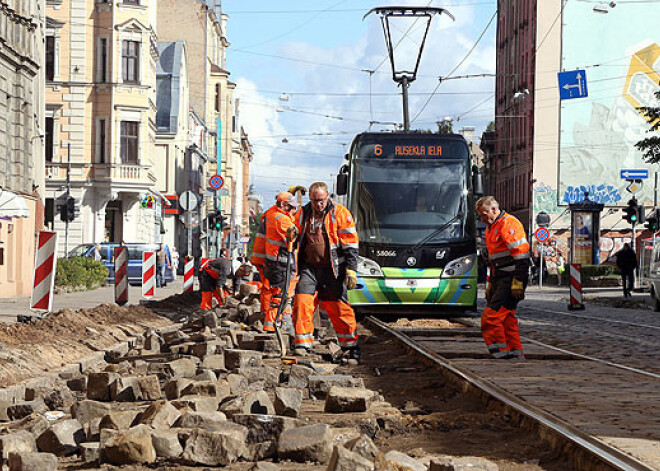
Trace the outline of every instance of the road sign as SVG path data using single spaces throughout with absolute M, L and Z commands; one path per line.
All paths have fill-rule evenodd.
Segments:
M 186 211 L 192 211 L 197 207 L 198 201 L 197 197 L 195 193 L 191 191 L 184 191 L 179 197 L 179 204 L 182 209 Z
M 225 188 L 221 188 L 223 189 L 220 189 L 218 193 L 219 193 L 220 196 L 229 196 L 229 191 Z
M 538 242 L 544 242 L 548 239 L 550 234 L 549 233 L 548 229 L 541 227 L 535 231 L 535 236 Z
M 224 180 L 219 174 L 215 174 L 209 178 L 209 185 L 212 189 L 217 190 L 221 189 L 224 184 Z
M 638 179 L 648 179 L 649 175 L 648 169 L 620 169 L 620 179 L 629 179 L 633 180 Z
M 588 96 L 586 73 L 584 70 L 575 70 L 571 71 L 559 72 L 558 75 L 560 98 L 562 100 L 578 98 L 583 98 Z
M 626 190 L 630 193 L 635 194 L 642 190 L 643 186 L 643 180 L 639 179 L 637 180 L 626 180 L 630 183 L 626 186 Z

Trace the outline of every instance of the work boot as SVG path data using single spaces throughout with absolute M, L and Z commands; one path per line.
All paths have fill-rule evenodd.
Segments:
M 346 363 L 350 365 L 357 365 L 361 363 L 361 350 L 359 346 L 347 349 L 344 358 Z

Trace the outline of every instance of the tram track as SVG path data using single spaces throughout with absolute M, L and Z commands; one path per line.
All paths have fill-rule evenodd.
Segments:
M 411 351 L 437 366 L 445 378 L 463 391 L 473 393 L 490 405 L 506 409 L 525 428 L 531 429 L 556 449 L 569 454 L 577 469 L 660 470 L 660 431 L 652 411 L 660 410 L 660 397 L 656 392 L 660 384 L 660 374 L 604 360 L 528 339 L 527 362 L 510 362 L 490 359 L 480 337 L 478 328 L 468 322 L 462 322 L 466 329 L 412 328 L 394 327 L 373 317 L 367 317 L 364 322 L 398 341 Z

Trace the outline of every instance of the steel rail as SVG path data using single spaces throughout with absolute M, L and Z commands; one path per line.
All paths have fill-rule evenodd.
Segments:
M 466 369 L 460 367 L 429 349 L 419 344 L 404 334 L 399 332 L 370 315 L 365 321 L 398 340 L 407 347 L 436 365 L 449 374 L 446 378 L 452 380 L 465 389 L 466 385 L 498 401 L 511 410 L 538 424 L 546 430 L 555 434 L 584 452 L 589 457 L 620 471 L 654 471 L 652 468 L 617 449 L 612 447 L 572 425 L 539 408 L 531 405 L 498 386 L 480 377 Z
M 616 368 L 651 377 L 655 379 L 660 379 L 660 374 L 617 363 L 564 349 L 551 345 L 542 342 L 525 336 L 521 336 L 521 339 L 534 344 L 568 355 L 584 360 L 592 361 Z M 467 320 L 461 320 L 460 323 L 469 326 L 478 328 L 479 326 L 470 322 Z
M 523 305 L 519 310 L 532 310 L 541 312 L 546 313 L 557 314 L 576 318 L 580 318 L 618 324 L 622 324 L 628 326 L 638 327 L 648 329 L 656 330 L 660 330 L 660 326 L 640 324 L 612 319 L 596 317 L 570 313 L 563 312 L 546 309 L 530 306 Z M 522 316 L 518 315 L 519 319 Z

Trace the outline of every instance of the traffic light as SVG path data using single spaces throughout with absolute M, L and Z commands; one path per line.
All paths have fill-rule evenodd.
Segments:
M 637 225 L 639 218 L 639 207 L 636 199 L 634 198 L 629 200 L 627 206 L 623 208 L 624 214 L 623 219 L 629 223 L 633 225 Z
M 60 206 L 61 210 L 60 216 L 63 222 L 72 222 L 77 217 L 78 213 L 78 209 L 75 203 L 75 197 L 69 196 L 65 201 L 65 203 Z
M 221 214 L 219 214 L 216 223 L 217 229 L 220 230 L 226 227 L 227 221 L 227 217 Z
M 656 208 L 650 213 L 649 218 L 646 218 L 646 222 L 645 224 L 646 228 L 653 232 L 659 231 L 660 227 L 660 209 Z

